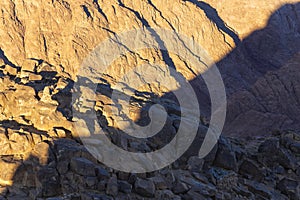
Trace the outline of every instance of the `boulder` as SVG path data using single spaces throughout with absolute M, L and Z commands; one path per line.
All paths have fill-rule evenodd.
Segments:
M 16 76 L 18 73 L 18 69 L 15 67 L 13 67 L 9 65 L 5 65 L 4 72 L 10 74 L 8 75 Z
M 239 168 L 239 174 L 246 176 L 250 179 L 260 181 L 263 179 L 264 175 L 261 169 L 254 161 L 248 160 L 247 159 L 243 161 Z
M 43 78 L 41 75 L 32 73 L 29 73 L 28 80 L 31 81 L 41 81 Z
M 188 160 L 187 165 L 188 169 L 192 171 L 198 172 L 202 170 L 205 160 L 200 158 L 197 156 L 191 156 Z
M 128 194 L 132 192 L 132 185 L 130 184 L 126 181 L 118 181 L 119 191 L 124 193 Z
M 109 172 L 104 168 L 103 167 L 98 165 L 98 167 L 97 165 L 95 169 L 96 171 L 96 175 L 99 180 L 105 180 L 109 178 L 110 176 Z
M 231 145 L 228 140 L 222 137 L 221 137 L 219 141 L 218 142 L 218 148 L 215 159 L 213 164 L 218 167 L 219 167 L 230 170 L 237 171 L 238 167 L 235 153 Z
M 295 142 L 290 145 L 290 150 L 295 153 L 300 154 L 300 142 Z
M 288 196 L 291 199 L 300 199 L 300 181 L 298 180 L 294 180 L 287 178 L 283 178 L 283 179 L 279 181 L 276 187 L 284 194 Z
M 94 163 L 84 158 L 77 157 L 73 157 L 75 158 L 72 158 L 70 164 L 71 170 L 80 175 L 87 176 L 96 176 L 95 170 L 95 166 Z
M 143 179 L 139 178 L 138 177 L 134 184 L 134 188 L 135 192 L 142 196 L 147 197 L 154 197 L 155 193 L 155 187 L 154 183 L 150 180 Z
M 50 197 L 57 196 L 61 195 L 62 191 L 61 189 L 59 175 L 56 169 L 48 166 L 44 166 L 38 171 L 37 175 L 37 179 L 40 183 L 41 191 L 41 196 L 46 197 Z
M 172 191 L 176 194 L 182 194 L 187 192 L 190 188 L 188 185 L 182 182 L 176 182 L 172 189 Z
M 165 179 L 160 175 L 156 175 L 156 176 L 149 178 L 155 185 L 155 187 L 157 190 L 161 190 L 168 189 L 168 185 Z
M 24 71 L 34 72 L 38 62 L 34 60 L 30 59 L 26 59 L 23 63 L 21 67 L 21 70 Z
M 114 197 L 117 196 L 119 191 L 118 186 L 118 181 L 116 176 L 112 176 L 108 181 L 107 183 L 106 194 Z
M 259 147 L 258 152 L 259 152 L 258 159 L 261 163 L 268 167 L 272 167 L 277 165 L 278 164 L 288 169 L 295 169 L 296 167 L 295 158 L 285 149 L 281 147 L 280 148 L 279 139 L 273 138 L 272 139 L 268 139 L 262 143 Z

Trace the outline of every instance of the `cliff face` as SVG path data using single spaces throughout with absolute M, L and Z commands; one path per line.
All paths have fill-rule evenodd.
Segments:
M 213 55 L 216 59 L 220 58 L 230 50 L 227 44 L 224 44 L 223 36 L 213 24 L 206 17 L 204 11 L 196 7 L 193 3 L 180 1 L 170 2 L 157 2 L 149 3 L 146 1 L 129 2 L 115 1 L 108 2 L 96 1 L 87 2 L 83 1 L 50 1 L 46 2 L 36 1 L 29 2 L 15 1 L 2 2 L 2 13 L 3 19 L 1 25 L 1 31 L 2 38 L 1 47 L 6 54 L 16 65 L 21 66 L 24 60 L 28 58 L 42 59 L 54 65 L 62 65 L 71 75 L 75 75 L 76 70 L 85 56 L 102 41 L 113 34 L 143 27 L 143 26 L 162 27 L 184 33 L 198 41 L 202 41 L 203 45 L 208 46 Z M 218 50 L 212 47 L 217 44 L 221 44 Z M 168 9 L 164 6 L 168 3 Z
M 299 198 L 299 172 L 300 90 L 300 6 L 296 0 L 258 1 L 251 2 L 234 0 L 216 1 L 177 0 L 159 1 L 150 0 L 136 1 L 66 0 L 33 1 L 10 0 L 1 2 L 0 39 L 0 167 L 3 172 L 0 177 L 0 192 L 7 198 L 29 198 L 63 196 L 67 199 L 78 198 L 86 199 L 133 198 L 151 197 L 158 199 L 199 199 L 203 198 L 232 199 L 277 198 Z M 86 132 L 75 123 L 80 115 L 74 116 L 74 105 L 80 105 L 83 110 L 92 109 L 109 139 L 124 150 L 132 152 L 149 152 L 162 148 L 176 135 L 185 107 L 179 107 L 173 96 L 185 89 L 167 74 L 174 69 L 193 87 L 198 101 L 189 102 L 186 107 L 196 104 L 200 107 L 201 113 L 199 128 L 195 141 L 187 153 L 169 169 L 140 175 L 117 172 L 98 163 L 86 150 L 78 137 Z M 226 119 L 222 135 L 238 137 L 257 136 L 249 141 L 222 138 L 206 158 L 190 157 L 197 154 L 204 136 L 211 121 L 213 101 L 206 81 L 202 77 L 213 71 L 214 62 L 219 70 L 223 81 L 227 98 L 226 107 Z M 168 112 L 165 124 L 157 137 L 142 140 L 124 134 L 122 130 L 131 121 L 143 126 L 149 123 L 152 113 L 159 112 L 148 108 L 155 103 L 161 103 Z M 85 77 L 84 67 L 92 63 L 97 70 L 87 73 L 98 78 Z M 198 45 L 209 54 L 208 58 L 193 51 Z M 166 70 L 158 67 L 148 71 L 138 66 L 169 66 Z M 105 58 L 113 57 L 111 52 L 120 53 L 113 62 L 105 63 Z M 108 45 L 100 55 L 92 53 L 104 44 Z M 95 86 L 93 93 L 88 89 L 80 89 L 90 84 Z M 186 55 L 192 55 L 200 61 L 197 65 Z M 185 94 L 186 102 L 192 101 L 189 94 Z M 170 45 L 167 41 L 171 41 L 172 51 L 166 51 Z M 97 59 L 86 59 L 95 54 Z M 111 66 L 102 70 L 104 63 Z M 215 84 L 216 80 L 211 79 L 209 84 Z M 144 45 L 142 49 L 134 49 L 140 45 Z M 133 88 L 128 86 L 143 83 Z M 137 41 L 132 37 L 143 38 Z M 78 92 L 83 96 L 77 98 Z M 152 128 L 156 130 L 157 123 Z
M 86 54 L 90 51 L 103 40 L 114 33 L 118 33 L 148 25 L 152 27 L 163 27 L 169 29 L 173 29 L 192 38 L 204 47 L 216 61 L 220 60 L 224 56 L 231 50 L 230 46 L 234 47 L 232 36 L 229 32 L 230 29 L 239 35 L 240 39 L 244 39 L 254 31 L 265 27 L 271 14 L 283 4 L 288 2 L 283 0 L 273 1 L 253 2 L 253 3 L 233 1 L 224 1 L 221 3 L 217 1 L 198 2 L 193 0 L 189 1 L 156 2 L 140 1 L 117 1 L 105 2 L 98 1 L 33 1 L 29 2 L 21 1 L 6 1 L 1 3 L 2 16 L 1 25 L 1 48 L 9 59 L 17 66 L 21 66 L 25 59 L 32 58 L 44 60 L 54 65 L 60 65 L 73 75 L 76 69 L 81 63 Z M 222 19 L 229 28 L 222 27 Z M 285 19 L 277 19 L 278 24 Z
M 0 24 L 1 38 L 1 56 L 6 64 L 18 69 L 15 73 L 16 77 L 26 77 L 25 71 L 39 72 L 49 70 L 58 73 L 55 77 L 68 78 L 74 80 L 83 61 L 89 53 L 106 39 L 120 33 L 145 27 L 162 28 L 175 31 L 190 38 L 206 50 L 212 59 L 217 63 L 225 84 L 229 105 L 224 133 L 235 135 L 264 134 L 275 129 L 298 129 L 299 121 L 298 115 L 299 107 L 298 69 L 289 63 L 298 63 L 297 54 L 299 50 L 299 5 L 287 5 L 276 11 L 285 1 L 269 1 L 249 3 L 226 1 L 219 3 L 215 1 L 201 2 L 191 1 L 154 2 L 150 1 L 117 1 L 109 2 L 93 1 L 89 2 L 79 1 L 50 1 L 46 2 L 36 1 L 27 2 L 21 1 L 6 1 L 1 3 L 2 19 Z M 132 54 L 114 64 L 110 76 L 114 78 L 118 77 L 131 66 L 143 63 L 140 58 Z M 190 72 L 189 67 L 176 55 L 169 54 L 170 59 L 180 72 L 190 81 L 201 75 Z M 143 53 L 145 58 L 150 59 L 150 63 L 165 59 L 163 52 L 156 50 L 150 50 Z M 203 106 L 203 115 L 209 115 L 209 99 L 207 94 L 201 99 Z M 203 84 L 194 83 L 196 88 L 201 88 Z M 19 117 L 21 113 L 15 113 L 15 118 Z M 4 120 L 11 117 L 5 114 Z M 44 129 L 50 128 L 37 127 Z

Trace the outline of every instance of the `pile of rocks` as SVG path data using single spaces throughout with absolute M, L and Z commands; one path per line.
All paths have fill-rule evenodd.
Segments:
M 169 167 L 154 172 L 141 174 L 125 173 L 108 168 L 94 158 L 81 143 L 80 139 L 73 135 L 72 128 L 72 114 L 70 104 L 70 93 L 73 81 L 56 72 L 54 67 L 44 63 L 31 62 L 35 65 L 25 68 L 18 68 L 5 64 L 0 69 L 1 92 L 0 105 L 7 105 L 1 107 L 0 149 L 0 185 L 1 199 L 138 199 L 300 199 L 300 134 L 293 132 L 275 132 L 268 137 L 239 139 L 222 137 L 209 155 L 202 159 L 196 156 L 199 149 L 199 143 L 195 144 L 179 159 Z M 115 144 L 127 150 L 146 152 L 160 148 L 176 133 L 180 111 L 176 113 L 176 105 L 167 109 L 171 114 L 167 119 L 166 128 L 161 131 L 164 135 L 155 140 L 147 140 L 139 142 L 130 138 L 125 138 L 125 142 L 118 136 L 119 132 L 115 128 L 116 134 L 108 135 Z M 103 84 L 99 89 L 99 101 L 95 103 L 99 121 L 101 126 L 108 128 L 112 125 L 104 111 L 109 101 L 111 89 Z M 152 96 L 147 98 L 137 94 L 133 103 L 148 104 L 154 101 Z M 197 140 L 202 141 L 207 125 L 201 125 Z M 41 70 L 47 68 L 47 72 Z
M 222 137 L 209 156 L 203 159 L 193 156 L 186 158 L 186 162 L 181 158 L 171 166 L 155 172 L 140 174 L 132 174 L 115 171 L 98 162 L 80 143 L 73 139 L 63 138 L 51 140 L 46 138 L 32 144 L 33 151 L 26 155 L 18 153 L 11 155 L 1 154 L 0 168 L 2 172 L 0 178 L 2 187 L 0 188 L 2 199 L 114 199 L 300 199 L 300 155 L 299 151 L 300 135 L 292 132 L 286 132 L 279 135 L 274 135 L 268 138 L 253 138 L 245 140 L 239 140 Z

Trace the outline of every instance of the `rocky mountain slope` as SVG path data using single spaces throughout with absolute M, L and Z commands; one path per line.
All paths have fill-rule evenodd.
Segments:
M 173 30 L 190 38 L 203 47 L 217 64 L 223 77 L 229 102 L 227 121 L 224 132 L 233 135 L 261 135 L 277 129 L 299 129 L 299 119 L 297 115 L 299 108 L 298 70 L 292 63 L 298 63 L 299 41 L 299 8 L 298 4 L 283 5 L 285 1 L 270 1 L 247 3 L 207 1 L 209 2 L 192 1 L 177 1 L 170 3 L 165 7 L 165 2 L 142 1 L 137 3 L 130 1 L 114 1 L 107 3 L 96 1 L 59 1 L 39 2 L 7 1 L 2 3 L 1 40 L 1 56 L 4 60 L 4 64 L 10 64 L 15 70 L 39 72 L 46 70 L 56 72 L 61 76 L 74 80 L 84 58 L 102 41 L 119 33 L 150 26 Z M 182 63 L 178 56 L 170 54 L 170 58 L 179 71 L 189 80 L 199 88 L 203 85 L 193 73 L 189 72 L 187 63 Z M 124 70 L 128 69 L 127 65 L 144 63 L 135 54 L 121 60 Z M 165 59 L 164 53 L 153 50 L 145 53 L 145 57 L 154 58 L 151 62 Z M 201 100 L 203 114 L 209 115 L 209 99 L 206 94 Z M 117 78 L 122 72 L 117 70 L 110 72 L 112 77 Z M 52 66 L 42 70 L 40 64 Z M 17 76 L 21 77 L 28 76 L 23 73 Z M 261 123 L 256 126 L 257 118 Z M 269 89 L 266 85 L 274 85 Z M 256 127 L 249 130 L 249 126 Z M 239 13 L 245 13 L 242 17 Z M 40 66 L 36 70 L 34 66 Z
M 195 0 L 175 1 L 120 1 L 81 0 L 23 1 L 10 0 L 1 2 L 0 39 L 0 168 L 0 199 L 186 199 L 300 199 L 300 135 L 300 78 L 299 64 L 300 60 L 300 5 L 295 1 L 258 1 L 250 2 L 209 0 L 204 2 Z M 150 33 L 159 45 L 163 45 L 162 38 L 154 28 L 162 28 L 180 33 L 191 39 L 206 50 L 219 69 L 224 82 L 227 98 L 227 115 L 222 137 L 209 155 L 202 159 L 196 156 L 210 122 L 211 99 L 200 73 L 195 73 L 191 64 L 174 53 L 152 48 L 144 50 L 129 49 L 127 54 L 121 56 L 99 80 L 97 98 L 93 101 L 100 126 L 106 128 L 111 141 L 126 150 L 133 152 L 149 152 L 163 147 L 176 133 L 181 112 L 175 101 L 165 101 L 168 113 L 166 126 L 157 137 L 143 140 L 124 136 L 115 125 L 115 121 L 108 109 L 112 104 L 111 90 L 131 68 L 139 65 L 159 63 L 173 67 L 185 77 L 193 87 L 197 95 L 201 112 L 201 120 L 196 140 L 185 154 L 171 166 L 155 172 L 140 174 L 118 172 L 98 162 L 83 145 L 74 124 L 72 105 L 74 86 L 79 79 L 81 64 L 91 51 L 109 37 L 116 38 L 113 43 L 122 44 L 116 36 L 120 33 L 136 29 Z M 140 123 L 147 123 L 147 106 L 159 101 L 164 102 L 174 90 L 169 90 L 157 84 L 140 87 L 140 92 L 134 94 L 129 118 Z M 184 53 L 188 49 L 178 49 Z M 121 93 L 127 93 L 124 87 Z
M 42 133 L 32 131 L 30 135 L 18 138 L 12 134 L 6 144 L 14 145 L 15 153 L 10 153 L 1 157 L 1 199 L 137 199 L 271 199 L 299 199 L 300 190 L 299 185 L 300 170 L 299 166 L 300 158 L 300 139 L 299 134 L 288 132 L 275 134 L 266 138 L 258 138 L 249 140 L 243 139 L 227 139 L 222 137 L 209 156 L 204 159 L 200 159 L 196 156 L 184 156 L 169 167 L 151 173 L 135 174 L 120 172 L 111 169 L 96 161 L 81 144 L 64 136 L 62 131 L 58 131 L 60 139 L 45 135 L 42 139 L 35 136 Z M 13 140 L 17 140 L 19 145 L 15 144 Z M 30 152 L 30 154 L 19 153 L 24 152 Z M 9 127 L 8 132 L 13 131 Z

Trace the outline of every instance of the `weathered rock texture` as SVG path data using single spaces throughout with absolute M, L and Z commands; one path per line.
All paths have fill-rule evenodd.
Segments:
M 114 171 L 97 162 L 80 143 L 68 138 L 52 139 L 46 136 L 33 141 L 29 139 L 18 139 L 25 145 L 14 145 L 15 149 L 22 148 L 23 153 L 18 152 L 6 154 L 2 153 L 0 162 L 1 169 L 0 180 L 1 197 L 9 199 L 53 199 L 49 197 L 60 199 L 182 199 L 299 199 L 300 185 L 299 181 L 300 173 L 299 163 L 300 159 L 299 149 L 300 139 L 299 134 L 291 132 L 279 132 L 266 138 L 238 139 L 230 139 L 222 138 L 216 147 L 217 151 L 204 160 L 192 155 L 187 161 L 179 160 L 171 166 L 155 172 L 143 174 L 132 174 Z M 11 135 L 1 146 L 12 144 L 15 137 Z M 26 134 L 27 138 L 34 134 L 40 135 L 32 130 L 32 134 Z
M 0 30 L 0 171 L 0 199 L 35 199 L 39 198 L 60 199 L 251 199 L 299 199 L 300 162 L 299 158 L 300 148 L 300 69 L 300 5 L 294 1 L 256 1 L 250 2 L 209 0 L 205 2 L 193 0 L 177 1 L 121 1 L 80 0 L 30 1 L 10 0 L 0 2 L 1 11 Z M 239 137 L 228 139 L 222 137 L 210 155 L 202 160 L 195 156 L 199 147 L 199 143 L 195 143 L 184 156 L 170 167 L 156 172 L 144 174 L 128 174 L 108 169 L 92 157 L 80 142 L 73 125 L 72 104 L 72 90 L 83 59 L 100 43 L 109 37 L 113 37 L 118 33 L 141 28 L 146 32 L 155 28 L 164 28 L 172 30 L 191 38 L 205 49 L 216 63 L 223 77 L 228 99 L 227 116 L 223 134 Z M 147 152 L 161 148 L 177 133 L 180 110 L 175 102 L 165 104 L 168 114 L 166 126 L 157 136 L 145 141 L 125 136 L 116 127 L 108 109 L 111 105 L 111 90 L 122 75 L 133 67 L 143 64 L 157 63 L 170 65 L 182 74 L 193 86 L 198 96 L 202 114 L 200 127 L 197 141 L 201 141 L 209 123 L 210 102 L 205 85 L 201 78 L 201 74 L 194 74 L 189 63 L 176 55 L 156 49 L 149 49 L 136 53 L 131 51 L 113 63 L 108 75 L 102 77 L 94 103 L 100 125 L 108 130 L 110 139 L 125 150 Z M 140 87 L 133 98 L 130 119 L 143 123 L 147 122 L 147 107 L 155 102 L 163 101 L 172 91 L 153 85 Z M 255 135 L 259 137 L 240 138 Z M 159 43 L 159 35 L 155 36 Z
M 217 64 L 222 73 L 229 100 L 227 123 L 224 132 L 233 135 L 265 134 L 276 129 L 299 129 L 299 90 L 297 82 L 299 76 L 297 68 L 299 47 L 299 4 L 292 4 L 284 5 L 285 1 L 269 1 L 245 3 L 226 1 L 220 3 L 216 1 L 210 1 L 204 2 L 192 0 L 188 1 L 173 1 L 169 3 L 158 1 L 114 1 L 110 2 L 94 1 L 87 2 L 81 1 L 32 1 L 28 2 L 20 1 L 6 1 L 1 3 L 2 19 L 0 24 L 1 38 L 1 56 L 7 66 L 4 72 L 25 79 L 40 81 L 42 77 L 35 75 L 29 72 L 53 71 L 58 73 L 57 76 L 74 79 L 83 59 L 101 42 L 117 33 L 144 27 L 159 27 L 174 30 L 191 38 L 206 50 Z M 116 79 L 131 66 L 142 64 L 145 60 L 135 54 L 129 54 L 117 62 L 110 75 Z M 187 63 L 183 63 L 176 55 L 169 54 L 169 57 L 179 71 L 199 89 L 203 85 L 188 68 Z M 163 52 L 153 50 L 142 54 L 150 63 L 159 60 L 166 60 Z M 199 94 L 204 113 L 209 116 L 209 97 Z

